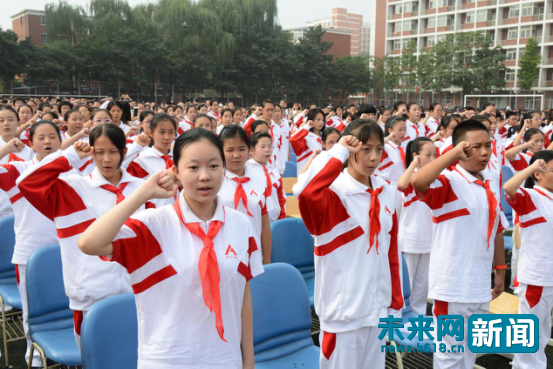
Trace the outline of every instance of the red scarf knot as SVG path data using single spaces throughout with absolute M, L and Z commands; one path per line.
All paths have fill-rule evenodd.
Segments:
M 371 195 L 371 200 L 369 214 L 369 226 L 370 232 L 369 237 L 370 245 L 367 253 L 369 253 L 375 241 L 376 241 L 376 248 L 377 254 L 379 254 L 378 250 L 379 244 L 378 239 L 378 235 L 381 229 L 380 218 L 380 202 L 378 196 L 383 190 L 383 186 L 375 190 L 369 189 L 365 191 Z
M 116 204 L 118 204 L 123 201 L 126 197 L 122 194 L 128 184 L 128 182 L 119 185 L 119 187 L 113 186 L 115 185 L 108 184 L 100 186 L 103 189 L 112 193 L 116 194 Z
M 241 199 L 246 210 L 248 215 L 252 217 L 253 217 L 248 208 L 248 204 L 247 195 L 243 187 L 243 184 L 249 182 L 251 178 L 247 177 L 243 177 L 241 178 L 235 177 L 231 179 L 239 184 L 238 185 L 235 192 L 234 201 L 235 208 L 236 210 Z

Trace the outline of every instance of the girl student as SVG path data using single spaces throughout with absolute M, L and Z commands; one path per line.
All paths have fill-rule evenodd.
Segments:
M 408 143 L 406 150 L 406 170 L 398 180 L 398 190 L 402 192 L 402 208 L 398 235 L 399 247 L 404 255 L 409 275 L 411 294 L 411 308 L 416 315 L 425 315 L 427 307 L 428 283 L 429 266 L 434 224 L 430 208 L 424 202 L 420 201 L 413 187 L 409 182 L 412 175 L 420 168 L 433 161 L 436 156 L 435 146 L 431 139 L 424 137 L 420 137 Z
M 232 124 L 233 124 L 233 112 L 230 108 L 225 108 L 221 111 L 220 116 L 220 121 L 218 126 L 217 127 L 217 135 L 218 133 L 219 135 L 223 128 Z
M 342 120 L 343 108 L 342 106 L 338 105 L 328 115 L 326 123 L 326 126 L 335 128 L 339 130 L 341 133 L 345 128 L 346 126 Z
M 27 350 L 25 356 L 26 361 L 29 362 L 29 355 L 32 342 L 29 334 L 28 319 L 28 311 L 26 287 L 26 264 L 32 253 L 42 247 L 59 243 L 56 228 L 53 222 L 38 211 L 19 191 L 16 184 L 16 180 L 24 171 L 40 162 L 49 155 L 59 150 L 61 141 L 59 128 L 53 123 L 44 119 L 30 127 L 30 145 L 37 155 L 27 161 L 14 161 L 0 166 L 0 189 L 8 194 L 15 216 L 15 227 L 16 241 L 13 256 L 11 262 L 15 265 L 18 288 L 21 296 L 23 311 L 23 323 L 24 331 L 27 341 Z M 0 148 L 0 158 L 18 152 L 26 147 L 19 139 L 14 138 Z M 33 355 L 32 364 L 33 368 L 42 366 L 39 353 L 37 352 Z
M 222 186 L 219 193 L 219 198 L 223 205 L 233 208 L 246 215 L 250 221 L 256 241 L 261 251 L 260 256 L 264 264 L 269 264 L 271 255 L 271 243 L 270 224 L 267 207 L 267 200 L 270 195 L 271 187 L 267 182 L 266 177 L 255 172 L 245 165 L 250 153 L 251 144 L 246 132 L 242 127 L 231 125 L 224 128 L 219 137 L 223 147 L 225 158 L 225 171 Z
M 142 151 L 128 166 L 127 170 L 130 174 L 139 178 L 147 178 L 158 171 L 165 170 L 170 170 L 174 167 L 173 154 L 171 147 L 174 141 L 178 127 L 174 118 L 166 113 L 155 114 L 150 123 L 149 135 L 152 139 L 154 145 Z M 154 203 L 159 207 L 171 204 L 176 200 L 169 198 L 167 199 L 159 199 Z
M 430 115 L 426 123 L 428 129 L 429 135 L 433 135 L 438 132 L 438 128 L 440 125 L 444 115 L 443 105 L 439 103 L 432 103 L 429 108 Z
M 166 174 L 161 172 L 152 175 L 141 188 L 94 222 L 79 240 L 80 250 L 91 255 L 103 255 L 104 259 L 119 263 L 127 269 L 133 284 L 139 319 L 139 369 L 151 368 L 166 369 L 175 367 L 253 369 L 254 363 L 251 296 L 249 286 L 249 279 L 263 272 L 258 249 L 250 223 L 244 215 L 224 205 L 219 196 L 224 176 L 225 157 L 222 144 L 213 133 L 202 129 L 192 129 L 179 136 L 175 144 L 176 175 L 184 189 L 174 206 L 149 210 L 130 216 L 147 201 L 162 197 L 171 198 L 176 192 L 174 184 Z M 163 314 L 159 314 L 159 303 L 165 304 Z M 141 273 L 142 266 L 149 266 L 147 274 Z M 153 279 L 149 276 L 162 276 Z
M 428 115 L 421 120 L 421 111 L 420 107 L 418 103 L 412 102 L 407 105 L 407 111 L 408 119 L 406 120 L 407 128 L 406 134 L 403 143 L 404 148 L 409 141 L 413 140 L 419 137 L 426 137 L 435 133 L 430 131 L 426 125 L 426 122 L 429 117 Z
M 90 146 L 85 142 L 77 142 L 69 149 L 52 154 L 21 176 L 17 183 L 22 195 L 41 213 L 55 223 L 61 249 L 65 291 L 70 301 L 70 307 L 74 312 L 76 341 L 80 343 L 80 328 L 84 314 L 97 302 L 107 297 L 132 291 L 127 272 L 118 265 L 103 262 L 97 258 L 83 254 L 78 248 L 76 243 L 80 234 L 99 217 L 136 190 L 144 181 L 129 174 L 121 165 L 127 150 L 125 137 L 122 130 L 111 124 L 103 124 L 93 130 L 89 138 Z M 96 166 L 89 176 L 75 175 L 61 176 L 73 167 L 78 167 L 83 160 L 87 160 L 89 156 L 93 156 Z
M 397 241 L 398 220 L 395 210 L 396 189 L 374 174 L 382 156 L 384 141 L 382 130 L 376 123 L 365 120 L 356 120 L 346 127 L 338 144 L 328 151 L 324 151 L 314 158 L 307 170 L 298 179 L 293 191 L 299 202 L 300 212 L 307 228 L 315 240 L 315 307 L 321 322 L 320 340 L 321 344 L 320 368 L 385 368 L 385 354 L 379 349 L 386 341 L 379 339 L 379 318 L 398 313 L 403 307 L 400 273 L 400 262 Z M 328 216 L 328 209 L 332 209 L 332 216 Z
M 290 156 L 290 126 L 287 119 L 283 117 L 283 108 L 279 105 L 275 105 L 273 119 L 274 123 L 278 126 L 280 133 L 279 138 L 279 144 L 275 146 L 279 146 L 279 154 L 277 157 L 278 162 L 276 166 L 283 175 L 286 166 L 285 163 L 289 160 Z
M 130 128 L 130 126 L 126 124 L 127 122 L 123 120 L 123 117 L 125 109 L 125 105 L 120 101 L 111 101 L 107 106 L 107 111 L 109 111 L 112 117 L 112 123 L 122 129 L 126 133 Z
M 527 168 L 532 157 L 537 153 L 543 150 L 544 140 L 544 134 L 538 129 L 532 128 L 526 130 L 523 135 L 524 143 L 515 146 L 505 152 L 505 156 L 516 173 L 521 171 Z M 548 150 L 553 149 L 553 144 L 548 147 Z M 519 135 L 522 136 L 523 129 Z M 515 140 L 519 140 L 518 136 Z
M 378 124 L 382 129 L 385 134 L 386 134 L 386 123 L 391 116 L 391 109 L 383 109 L 382 113 L 379 116 L 378 120 Z
M 77 141 L 87 141 L 90 133 L 90 129 L 84 127 L 84 122 L 83 115 L 77 110 L 68 110 L 64 115 L 64 121 L 68 130 L 62 133 L 62 142 L 69 141 L 64 146 L 62 143 L 61 150 L 65 149 L 70 146 Z M 71 138 L 74 140 L 67 141 Z
M 186 131 L 192 128 L 193 128 L 193 123 L 192 123 L 197 113 L 196 107 L 193 105 L 189 105 L 186 107 L 185 114 L 185 118 L 179 123 L 178 134 L 179 135 L 183 134 Z
M 14 138 L 19 137 L 17 136 L 18 120 L 19 120 L 17 112 L 8 106 L 2 106 L 0 109 L 0 147 L 5 145 Z M 12 153 L 5 157 L 0 159 L 0 164 L 5 164 L 12 161 L 27 161 L 32 159 L 35 155 L 34 151 L 28 146 L 18 152 Z M 1 209 L 0 214 L 2 214 Z
M 340 131 L 337 129 L 333 127 L 327 127 L 329 128 L 325 128 L 322 132 L 322 148 L 327 151 L 331 149 L 338 142 L 340 138 Z
M 537 316 L 540 324 L 539 351 L 531 354 L 515 354 L 513 368 L 520 369 L 541 368 L 545 369 L 547 365 L 547 360 L 544 350 L 550 338 L 551 314 L 553 307 L 553 266 L 551 237 L 553 236 L 553 151 L 545 150 L 537 153 L 531 158 L 529 166 L 518 173 L 503 186 L 508 201 L 520 218 L 520 227 L 521 245 L 517 272 L 519 304 L 519 314 L 533 314 Z
M 447 116 L 443 118 L 439 127 L 439 132 L 442 132 L 442 136 L 439 140 L 435 141 L 435 145 L 439 148 L 439 156 L 444 154 L 449 151 L 453 149 L 452 137 L 455 127 L 462 123 L 462 117 L 455 115 Z
M 406 134 L 406 122 L 404 118 L 399 116 L 394 116 L 389 119 L 386 124 L 386 130 L 388 134 L 386 138 L 386 143 L 383 148 L 384 150 L 382 156 L 381 162 L 376 173 L 383 178 L 393 183 L 397 183 L 399 179 L 404 172 L 406 167 L 406 155 L 405 150 L 402 146 L 402 143 Z
M 195 117 L 193 121 L 193 127 L 196 128 L 203 128 L 210 131 L 214 133 L 216 133 L 217 128 L 216 121 L 212 120 L 211 117 L 206 114 L 200 113 L 195 116 Z
M 286 219 L 286 214 L 285 206 L 286 202 L 286 196 L 284 191 L 283 182 L 279 172 L 275 167 L 269 164 L 274 149 L 272 137 L 267 133 L 260 133 L 251 135 L 251 158 L 246 162 L 245 166 L 259 176 L 265 177 L 268 190 L 267 206 L 269 221 L 273 222 L 279 219 Z
M 238 108 L 236 108 L 233 112 L 233 122 L 234 124 L 239 126 L 243 126 L 244 122 L 243 116 L 244 117 L 242 109 Z
M 291 136 L 290 142 L 294 151 L 297 156 L 297 169 L 298 177 L 303 168 L 315 150 L 322 150 L 322 145 L 321 132 L 325 127 L 325 116 L 322 109 L 316 108 L 309 111 L 306 121 L 298 131 Z
M 146 109 L 140 113 L 139 117 L 139 126 L 141 130 L 141 133 L 147 135 L 149 138 L 150 125 L 153 118 L 155 114 L 152 110 Z

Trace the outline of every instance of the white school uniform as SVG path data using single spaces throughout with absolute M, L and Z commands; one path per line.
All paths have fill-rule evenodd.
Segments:
M 78 238 L 96 219 L 115 206 L 119 196 L 103 188 L 102 186 L 113 186 L 95 169 L 89 176 L 73 175 L 61 178 L 60 175 L 79 165 L 80 159 L 73 147 L 63 151 L 52 154 L 25 172 L 17 181 L 19 189 L 32 205 L 56 225 L 61 250 L 65 291 L 70 301 L 70 308 L 78 314 L 87 311 L 97 302 L 110 296 L 130 292 L 130 280 L 124 269 L 114 264 L 103 263 L 99 258 L 82 253 L 77 245 Z M 122 175 L 120 185 L 126 184 L 121 196 L 127 197 L 141 185 L 143 181 L 129 174 L 122 168 Z M 75 327 L 78 335 L 81 327 Z
M 326 123 L 326 127 L 332 127 L 338 129 L 341 133 L 346 127 L 346 126 L 341 118 L 337 116 L 332 116 L 332 117 L 328 119 Z
M 268 213 L 267 206 L 267 182 L 265 177 L 255 173 L 251 168 L 245 166 L 245 173 L 243 177 L 239 177 L 225 169 L 225 175 L 223 179 L 223 183 L 218 195 L 220 201 L 225 207 L 234 209 L 247 216 L 252 226 L 253 233 L 257 244 L 259 245 L 260 251 L 259 256 L 262 257 L 261 241 L 262 221 L 262 217 Z M 242 184 L 242 188 L 247 199 L 247 208 L 238 189 L 239 185 L 235 179 L 249 178 L 248 181 Z M 236 200 L 239 199 L 237 206 L 236 205 Z
M 309 160 L 314 151 L 318 149 L 322 151 L 322 141 L 321 137 L 310 131 L 308 127 L 305 126 L 292 135 L 290 139 L 290 143 L 297 157 L 297 173 L 298 177 L 306 164 Z
M 179 135 L 183 134 L 186 131 L 193 128 L 193 123 L 186 119 L 179 123 L 178 134 Z
M 131 127 L 127 124 L 123 123 L 123 121 L 120 121 L 120 124 L 117 126 L 120 128 L 126 133 L 130 128 Z
M 427 137 L 431 138 L 432 137 L 436 134 L 440 125 L 440 121 L 435 119 L 431 116 L 430 116 L 427 121 L 426 123 L 427 133 Z
M 11 153 L 3 158 L 0 159 L 0 165 L 10 163 L 16 161 L 22 162 L 32 160 L 36 155 L 34 151 L 27 146 L 24 146 L 23 151 L 16 153 Z M 0 189 L 0 218 L 13 215 L 13 210 L 12 205 L 10 201 L 10 196 L 4 191 Z M 6 143 L 0 136 L 0 147 L 3 147 Z
M 278 161 L 277 159 L 276 167 L 281 176 L 285 170 L 285 164 L 289 157 L 290 151 L 290 142 L 289 144 L 290 136 L 290 127 L 288 122 L 286 119 L 282 119 L 278 125 L 280 130 L 280 135 L 278 144 L 279 148 Z
M 113 254 L 109 259 L 123 265 L 130 275 L 137 305 L 139 341 L 138 369 L 167 369 L 188 367 L 201 369 L 224 368 L 241 369 L 243 364 L 241 350 L 241 310 L 246 282 L 263 271 L 256 242 L 250 224 L 243 214 L 224 206 L 222 201 L 218 201 L 216 211 L 211 221 L 203 222 L 191 211 L 182 195 L 174 205 L 138 213 L 129 219 L 121 229 L 113 243 Z M 215 325 L 215 316 L 206 305 L 202 292 L 202 285 L 198 269 L 199 256 L 204 247 L 202 241 L 190 232 L 183 223 L 197 223 L 206 234 L 212 221 L 219 221 L 224 223 L 213 240 L 220 276 L 220 299 L 225 342 L 221 340 Z
M 406 120 L 406 134 L 401 145 L 405 148 L 409 142 L 419 137 L 427 137 L 429 133 L 428 126 L 423 125 L 416 123 L 411 122 L 410 120 Z
M 500 203 L 497 199 L 498 186 L 488 177 L 486 172 L 479 173 L 489 185 L 490 197 L 484 187 L 476 183 L 477 179 L 458 165 L 451 171 L 444 171 L 431 185 L 428 191 L 421 200 L 430 207 L 435 225 L 430 259 L 429 280 L 429 298 L 434 299 L 437 310 L 463 315 L 467 320 L 470 313 L 484 313 L 491 299 L 490 278 L 495 248 L 494 243 L 496 234 L 504 229 L 500 219 Z M 476 357 L 467 349 L 464 355 L 435 352 L 434 357 L 434 368 L 472 368 Z M 464 346 L 466 344 L 467 332 L 465 332 Z M 495 207 L 490 210 L 489 201 Z M 488 219 L 495 213 L 491 223 Z
M 150 177 L 151 175 L 163 170 L 171 168 L 174 165 L 172 149 L 167 156 L 163 154 L 152 146 L 143 150 L 128 166 L 127 169 L 128 173 L 139 178 L 146 179 Z M 167 199 L 155 199 L 151 201 L 158 207 L 174 204 L 175 198 L 172 197 Z
M 411 307 L 414 312 L 421 315 L 426 315 L 428 288 L 428 279 L 431 248 L 434 230 L 434 225 L 430 208 L 424 202 L 420 201 L 413 186 L 410 183 L 405 190 L 400 190 L 402 194 L 402 209 L 399 225 L 398 240 L 399 248 L 404 254 L 409 274 L 411 291 Z
M 384 151 L 378 168 L 376 174 L 385 179 L 395 184 L 396 184 L 401 176 L 405 171 L 405 150 L 403 147 L 399 146 L 391 141 L 388 141 L 383 147 Z
M 73 136 L 70 136 L 68 132 L 68 131 L 66 131 L 61 133 L 61 141 L 63 142 L 67 140 Z M 77 141 L 83 141 L 88 143 L 89 141 L 89 137 L 82 137 Z
M 509 160 L 509 162 L 515 174 L 527 168 L 529 165 L 531 159 L 534 155 L 534 153 L 530 151 L 525 151 L 527 152 L 519 152 L 516 156 L 515 160 Z
M 359 347 L 350 345 L 347 337 L 355 331 L 367 338 L 372 336 L 373 344 L 377 344 L 374 335 L 361 332 L 368 327 L 376 329 L 380 318 L 398 314 L 403 307 L 400 272 L 401 268 L 397 243 L 397 215 L 395 209 L 396 190 L 380 177 L 372 175 L 370 179 L 374 190 L 380 194 L 371 195 L 369 188 L 354 179 L 346 170 L 342 172 L 343 164 L 349 156 L 348 149 L 336 144 L 331 150 L 322 152 L 313 161 L 307 171 L 298 178 L 298 182 L 294 187 L 294 195 L 298 197 L 300 212 L 307 228 L 314 238 L 315 244 L 315 308 L 320 319 L 321 329 L 324 333 L 336 333 L 336 350 L 340 355 L 327 355 L 321 350 L 320 367 L 338 368 L 344 355 L 354 357 Z M 374 360 L 384 363 L 384 352 L 368 350 L 359 360 L 355 368 L 362 368 L 361 363 Z
M 251 131 L 251 125 L 257 120 L 259 120 L 259 118 L 256 114 L 252 114 L 246 121 L 243 126 L 243 129 L 247 132 L 248 136 L 251 136 L 252 132 Z
M 286 213 L 285 207 L 286 201 L 286 195 L 284 191 L 282 179 L 278 170 L 274 167 L 269 165 L 263 166 L 253 159 L 251 159 L 246 162 L 246 167 L 258 175 L 266 178 L 267 188 L 270 188 L 269 195 L 267 199 L 267 209 L 270 222 L 273 222 L 279 219 L 286 219 Z
M 269 132 L 272 138 L 275 149 L 273 151 L 272 157 L 269 161 L 269 164 L 278 168 L 279 172 L 284 173 L 285 163 L 283 168 L 282 166 L 280 157 L 281 153 L 282 134 L 280 125 L 278 125 L 272 120 L 269 128 Z
M 141 146 L 137 143 L 132 138 L 128 138 L 126 146 L 127 152 L 121 164 L 121 168 L 126 168 L 145 148 Z M 81 175 L 85 176 L 89 175 L 96 169 L 96 165 L 93 159 L 89 157 L 89 159 L 81 162 L 82 164 L 79 168 L 75 168 Z M 71 148 L 67 148 L 67 150 Z

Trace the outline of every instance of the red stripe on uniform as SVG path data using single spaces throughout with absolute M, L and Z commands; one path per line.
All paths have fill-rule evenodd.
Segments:
M 243 275 L 246 280 L 246 281 L 250 281 L 253 277 L 251 273 L 251 269 L 248 265 L 247 267 L 243 262 L 239 262 L 241 263 L 238 266 L 238 272 Z
M 164 268 L 157 271 L 146 278 L 142 281 L 138 283 L 132 285 L 133 290 L 135 294 L 138 294 L 145 291 L 151 287 L 164 280 L 172 276 L 177 274 L 174 268 L 170 265 L 169 265 Z
M 324 245 L 316 246 L 314 252 L 315 255 L 320 256 L 324 256 L 332 252 L 342 246 L 343 246 L 359 237 L 364 234 L 364 230 L 359 226 L 347 232 L 340 235 L 330 242 Z
M 84 222 L 65 228 L 61 228 L 57 229 L 57 234 L 60 239 L 67 238 L 83 233 L 96 219 L 91 219 Z
M 15 267 L 16 281 L 17 284 L 19 287 L 20 281 L 19 269 L 18 264 L 15 264 Z
M 535 225 L 543 223 L 546 223 L 547 221 L 544 217 L 540 217 L 528 221 L 526 222 L 520 222 L 519 224 L 520 228 L 526 228 Z
M 438 317 L 444 315 L 448 315 L 448 302 L 437 300 L 435 300 L 434 303 L 434 307 L 433 312 L 435 317 Z
M 81 334 L 81 328 L 84 316 L 83 312 L 81 311 L 75 310 L 73 311 L 74 315 L 74 328 L 75 332 L 79 337 Z
M 323 338 L 321 346 L 321 350 L 324 357 L 328 360 L 330 360 L 330 358 L 335 349 L 336 345 L 336 333 L 332 333 L 326 332 L 323 331 Z
M 412 204 L 417 201 L 419 201 L 418 197 L 416 196 L 414 197 L 410 200 L 406 202 L 403 203 L 403 207 L 405 208 L 410 206 Z
M 385 165 L 378 168 L 378 170 L 383 170 L 389 167 L 395 163 L 392 161 L 389 162 Z
M 18 193 L 10 198 L 10 202 L 13 204 L 19 200 L 19 199 L 23 198 L 23 194 L 19 192 L 20 193 Z
M 299 162 L 306 159 L 313 153 L 312 151 L 308 151 L 308 152 L 301 156 L 297 158 L 298 162 Z
M 543 290 L 543 286 L 528 285 L 527 288 L 526 292 L 525 297 L 531 309 L 533 308 L 540 302 Z
M 470 212 L 465 208 L 458 210 L 435 217 L 432 218 L 433 222 L 437 224 L 454 218 L 463 216 L 468 215 L 470 215 Z

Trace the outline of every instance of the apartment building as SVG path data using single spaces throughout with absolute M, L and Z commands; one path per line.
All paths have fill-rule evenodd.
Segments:
M 10 17 L 12 18 L 12 30 L 17 34 L 20 41 L 30 37 L 33 44 L 40 46 L 45 44 L 49 41 L 47 39 L 46 16 L 46 11 L 26 9 Z

